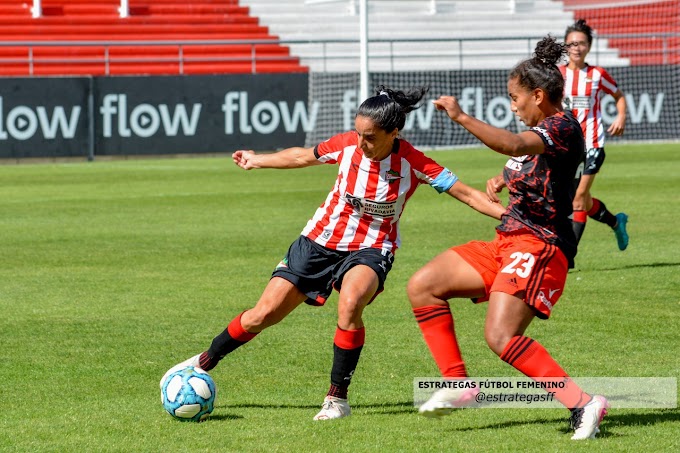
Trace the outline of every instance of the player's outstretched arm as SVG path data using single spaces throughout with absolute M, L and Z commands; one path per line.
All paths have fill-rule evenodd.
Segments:
M 505 208 L 501 205 L 499 201 L 493 201 L 484 193 L 468 186 L 457 180 L 449 189 L 447 193 L 462 202 L 481 213 L 487 215 L 496 219 L 500 219 L 502 214 L 505 212 Z
M 236 165 L 246 170 L 262 168 L 275 168 L 282 169 L 299 168 L 321 164 L 317 159 L 314 153 L 314 148 L 291 147 L 275 153 L 271 153 L 257 154 L 251 150 L 238 150 L 233 153 L 232 158 Z
M 497 128 L 463 112 L 456 98 L 452 96 L 442 96 L 433 102 L 437 110 L 445 111 L 451 120 L 459 124 L 480 140 L 488 147 L 501 154 L 518 157 L 529 154 L 540 154 L 544 152 L 544 145 L 541 139 L 536 134 L 527 131 L 517 134 L 504 129 Z

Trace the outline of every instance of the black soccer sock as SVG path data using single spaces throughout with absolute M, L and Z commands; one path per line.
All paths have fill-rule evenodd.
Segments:
M 334 342 L 334 356 L 331 374 L 331 386 L 327 396 L 331 396 L 346 399 L 349 385 L 358 363 L 365 339 L 365 328 L 354 330 L 344 330 L 337 327 Z
M 577 244 L 579 243 L 582 236 L 584 232 L 586 226 L 587 216 L 586 212 L 582 210 L 578 210 L 573 212 L 572 226 L 576 239 Z
M 214 338 L 210 347 L 207 351 L 202 354 L 199 360 L 201 366 L 204 370 L 208 371 L 216 366 L 219 361 L 234 350 L 246 343 L 258 334 L 248 332 L 241 326 L 241 317 L 243 312 L 231 321 L 228 327 L 220 334 Z
M 588 212 L 588 216 L 599 222 L 604 223 L 611 227 L 611 228 L 615 228 L 617 221 L 616 217 L 609 211 L 604 203 L 600 199 L 592 198 L 593 204 L 592 208 Z

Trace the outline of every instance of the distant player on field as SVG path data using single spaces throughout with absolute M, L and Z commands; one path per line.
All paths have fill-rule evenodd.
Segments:
M 565 80 L 564 97 L 564 107 L 570 109 L 581 124 L 586 144 L 586 158 L 584 170 L 574 200 L 573 228 L 578 241 L 583 234 L 588 216 L 611 227 L 615 234 L 619 249 L 623 251 L 628 247 L 629 238 L 626 228 L 628 217 L 625 213 L 612 214 L 601 200 L 592 197 L 590 191 L 596 176 L 605 161 L 605 133 L 601 111 L 601 97 L 606 94 L 612 95 L 616 102 L 617 116 L 607 130 L 612 136 L 619 136 L 624 133 L 626 112 L 626 100 L 613 78 L 601 67 L 588 65 L 585 61 L 592 44 L 592 30 L 584 20 L 579 20 L 566 29 L 565 40 L 568 49 L 569 63 L 559 67 Z
M 519 63 L 509 74 L 507 85 L 512 110 L 529 129 L 518 134 L 494 127 L 463 112 L 454 97 L 445 96 L 434 102 L 437 107 L 494 151 L 510 156 L 502 173 L 487 182 L 487 193 L 491 199 L 505 186 L 509 191 L 509 201 L 493 242 L 474 241 L 445 250 L 415 273 L 408 283 L 407 291 L 419 327 L 442 376 L 450 380 L 465 380 L 468 376 L 457 341 L 452 314 L 448 300 L 452 298 L 471 298 L 476 302 L 488 301 L 484 333 L 487 344 L 502 360 L 532 379 L 542 383 L 561 384 L 553 396 L 571 411 L 572 440 L 594 438 L 609 404 L 603 396 L 585 394 L 539 342 L 524 335 L 526 329 L 535 317 L 547 320 L 563 291 L 569 266 L 576 254 L 577 244 L 570 220 L 575 185 L 574 176 L 583 161 L 584 140 L 579 124 L 570 111 L 564 111 L 561 105 L 564 81 L 556 64 L 565 52 L 564 45 L 547 36 L 537 44 L 534 57 Z M 465 381 L 463 386 L 438 390 L 418 410 L 425 416 L 440 416 L 475 401 L 480 391 Z
M 312 148 L 293 147 L 273 154 L 256 154 L 251 151 L 235 151 L 232 157 L 235 164 L 246 170 L 265 168 L 299 168 L 323 164 L 338 164 L 338 174 L 333 188 L 273 272 L 272 277 L 256 305 L 233 318 L 226 329 L 214 338 L 208 350 L 189 359 L 176 367 L 194 365 L 210 371 L 229 353 L 251 340 L 263 330 L 281 321 L 303 302 L 312 305 L 323 305 L 334 289 L 339 292 L 337 328 L 334 339 L 334 352 L 330 387 L 321 409 L 313 420 L 337 419 L 350 415 L 347 393 L 364 344 L 365 332 L 362 314 L 364 309 L 382 290 L 400 242 L 399 221 L 407 202 L 419 185 L 427 184 L 440 193 L 445 192 L 482 213 L 499 219 L 504 209 L 499 203 L 491 201 L 487 194 L 464 185 L 457 176 L 397 136 L 404 126 L 407 113 L 416 109 L 426 92 L 426 88 L 403 92 L 380 86 L 376 95 L 365 100 L 356 113 L 354 131 L 339 134 Z

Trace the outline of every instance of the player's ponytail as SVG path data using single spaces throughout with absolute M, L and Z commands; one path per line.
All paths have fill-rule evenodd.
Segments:
M 395 129 L 402 130 L 405 124 L 406 114 L 420 107 L 418 104 L 429 90 L 429 87 L 422 87 L 414 88 L 407 92 L 391 89 L 383 85 L 376 87 L 375 95 L 365 100 L 360 106 L 356 113 L 357 116 L 364 116 L 370 118 L 383 130 L 390 132 Z

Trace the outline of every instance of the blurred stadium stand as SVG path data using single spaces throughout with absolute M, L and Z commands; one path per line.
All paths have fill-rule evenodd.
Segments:
M 627 5 L 622 5 L 620 0 L 563 0 L 565 10 L 573 12 L 575 17 L 585 19 L 601 35 L 609 35 L 609 45 L 618 49 L 622 57 L 629 59 L 631 66 L 647 65 L 680 64 L 680 2 L 676 0 L 646 1 L 631 2 Z
M 497 69 L 507 69 L 529 55 L 539 38 L 549 33 L 561 39 L 567 26 L 574 22 L 573 12 L 564 10 L 563 2 L 548 0 L 370 0 L 368 4 L 369 27 L 369 70 L 374 71 L 414 70 Z M 340 41 L 356 40 L 359 35 L 359 20 L 356 0 L 241 0 L 271 31 L 287 41 L 300 40 L 290 43 L 291 51 L 313 71 L 356 71 L 358 58 L 357 43 Z M 598 39 L 592 53 L 595 63 L 609 67 L 629 65 L 629 60 L 620 57 L 617 50 L 610 47 L 606 39 Z

